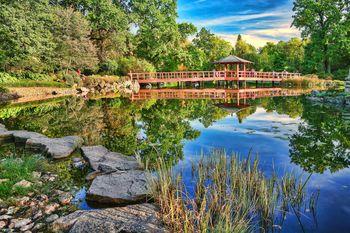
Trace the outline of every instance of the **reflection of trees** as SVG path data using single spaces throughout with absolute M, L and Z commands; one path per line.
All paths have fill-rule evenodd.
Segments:
M 350 138 L 349 133 L 350 127 L 344 121 L 338 111 L 321 106 L 312 106 L 306 103 L 302 118 L 306 121 L 299 126 L 299 131 L 291 137 L 290 144 L 291 142 L 291 158 L 293 162 L 300 165 L 304 169 L 309 172 L 313 172 L 322 173 L 329 169 L 332 173 L 347 167 L 350 165 Z
M 256 112 L 257 108 L 258 107 L 255 106 L 251 107 L 245 108 L 237 112 L 236 114 L 239 121 L 239 123 L 243 123 L 244 118 L 245 119 Z
M 303 105 L 300 97 L 276 97 L 274 98 L 264 98 L 259 100 L 260 105 L 265 108 L 267 112 L 271 112 L 275 111 L 279 114 L 285 114 L 292 118 L 300 117 L 303 111 Z
M 6 125 L 12 129 L 24 129 L 37 132 L 42 133 L 50 137 L 60 137 L 70 135 L 79 135 L 83 137 L 86 144 L 91 145 L 103 144 L 108 148 L 131 156 L 135 151 L 139 151 L 144 158 L 149 158 L 152 162 L 158 155 L 162 155 L 171 161 L 176 161 L 183 156 L 183 140 L 190 140 L 199 136 L 199 132 L 193 129 L 190 125 L 189 120 L 199 120 L 206 127 L 210 126 L 214 121 L 226 116 L 226 111 L 215 106 L 211 100 L 192 100 L 188 101 L 178 100 L 151 100 L 140 102 L 131 102 L 127 99 L 120 98 L 116 99 L 98 100 L 90 100 L 86 101 L 80 98 L 70 98 L 36 104 L 31 104 L 19 106 L 14 105 L 6 106 L 0 109 L 0 115 Z M 141 130 L 147 136 L 142 139 L 138 139 Z M 136 124 L 140 122 L 143 124 Z
M 190 100 L 186 101 L 180 100 L 158 100 L 149 110 L 143 110 L 140 119 L 143 123 L 146 136 L 142 149 L 142 155 L 147 158 L 154 161 L 160 155 L 165 157 L 170 162 L 175 162 L 183 157 L 183 140 L 193 140 L 199 136 L 199 131 L 193 129 L 190 125 L 189 120 L 199 120 L 206 127 L 210 126 L 214 121 L 223 117 L 227 114 L 225 111 L 217 107 L 211 102 L 208 100 Z

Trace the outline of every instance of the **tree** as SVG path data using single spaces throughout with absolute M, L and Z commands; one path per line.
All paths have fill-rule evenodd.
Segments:
M 204 63 L 203 69 L 210 69 L 214 68 L 212 62 L 221 58 L 228 56 L 232 50 L 232 47 L 230 43 L 218 37 L 213 34 L 208 30 L 204 28 L 202 28 L 196 36 L 193 41 L 193 44 L 204 52 L 206 56 L 206 60 Z
M 87 68 L 91 69 L 95 67 L 98 61 L 96 55 L 96 51 L 95 47 L 89 38 L 90 30 L 89 23 L 80 12 L 76 11 L 72 8 L 64 8 L 58 7 L 55 11 L 56 18 L 55 27 L 53 32 L 56 44 L 55 55 L 56 64 L 59 70 L 66 69 L 82 69 Z
M 8 2 L 2 1 L 0 5 L 0 65 L 2 70 L 9 71 L 33 71 L 35 72 L 52 71 L 52 63 L 53 51 L 55 47 L 51 31 L 47 30 L 52 24 L 53 20 L 52 9 L 46 0 L 35 1 L 33 0 L 27 0 L 25 1 L 14 1 Z
M 91 38 L 96 46 L 97 48 L 97 55 L 100 62 L 104 62 L 104 61 L 122 56 L 126 51 L 126 36 L 128 35 L 129 25 L 129 21 L 121 5 L 119 5 L 116 1 L 108 0 L 92 0 L 85 4 L 84 11 L 87 11 L 87 17 L 90 22 L 91 28 Z
M 257 63 L 258 59 L 258 56 L 256 48 L 253 45 L 249 44 L 245 41 L 243 39 L 241 35 L 238 35 L 237 40 L 235 47 L 235 49 L 231 51 L 237 56 L 251 61 L 255 63 Z
M 179 57 L 180 40 L 181 38 L 178 26 L 176 22 L 177 16 L 177 5 L 175 0 L 161 0 L 157 1 L 151 0 L 133 0 L 131 9 L 136 17 L 136 23 L 138 30 L 136 34 L 137 46 L 136 52 L 138 56 L 147 60 L 155 65 L 158 70 L 176 70 L 179 63 Z
M 181 23 L 177 25 L 179 26 L 178 27 L 181 37 L 181 39 L 184 41 L 188 39 L 188 37 L 193 35 L 197 33 L 197 28 L 191 23 Z
M 293 19 L 294 17 L 293 25 L 302 30 L 302 36 L 305 38 L 310 38 L 310 43 L 313 45 L 308 48 L 312 48 L 314 55 L 322 59 L 323 67 L 323 71 L 330 73 L 331 71 L 331 66 L 334 59 L 341 50 L 342 47 L 348 47 L 350 31 L 349 22 L 349 1 L 345 0 L 295 0 L 293 9 L 294 13 Z

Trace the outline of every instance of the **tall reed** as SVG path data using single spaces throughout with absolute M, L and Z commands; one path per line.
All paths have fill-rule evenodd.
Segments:
M 276 214 L 287 212 L 289 208 L 298 209 L 305 195 L 302 181 L 289 173 L 279 180 L 275 174 L 268 178 L 258 169 L 258 159 L 249 157 L 242 161 L 235 155 L 228 157 L 222 152 L 213 152 L 213 155 L 206 159 L 202 158 L 197 164 L 192 164 L 192 182 L 194 190 L 187 190 L 181 172 L 175 172 L 165 164 L 163 160 L 158 160 L 158 178 L 150 181 L 155 201 L 159 205 L 164 223 L 169 227 L 172 232 L 250 232 L 258 230 L 265 232 L 270 231 L 275 224 Z

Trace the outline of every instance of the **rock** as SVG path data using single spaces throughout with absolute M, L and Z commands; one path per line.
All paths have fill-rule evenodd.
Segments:
M 32 230 L 35 231 L 37 231 L 43 228 L 45 225 L 44 223 L 37 223 L 33 228 Z
M 24 180 L 20 180 L 22 181 L 16 183 L 15 185 L 14 183 L 14 187 L 19 187 L 28 188 L 32 186 L 32 183 L 28 181 Z
M 13 134 L 7 130 L 3 124 L 0 124 L 0 142 L 2 143 L 11 142 L 13 139 Z
M 23 130 L 18 130 L 14 131 L 8 131 L 11 132 L 14 138 L 16 144 L 17 143 L 24 144 L 26 143 L 28 139 L 44 138 L 48 138 L 47 137 L 41 134 L 35 132 L 31 132 Z
M 47 219 L 46 217 L 46 222 L 49 223 L 51 223 L 58 219 L 60 217 L 56 214 L 52 214 L 54 215 L 50 215 Z
M 0 218 L 0 220 L 10 220 L 12 217 L 13 216 L 7 215 L 1 215 Z
M 83 157 L 87 160 L 94 171 L 99 171 L 108 173 L 109 172 L 119 171 L 136 170 L 142 169 L 140 165 L 135 158 L 126 156 L 119 153 L 114 152 L 110 152 L 109 150 L 102 146 L 93 146 L 89 147 L 81 147 Z
M 13 206 L 10 206 L 8 209 L 6 214 L 9 215 L 11 215 L 15 214 L 18 210 L 19 209 Z
M 30 200 L 30 198 L 28 197 L 21 197 L 23 198 L 19 198 L 16 203 L 17 206 L 23 206 L 27 204 Z
M 143 204 L 141 205 L 135 205 L 123 207 L 86 211 L 77 211 L 64 217 L 60 218 L 53 223 L 53 232 L 59 232 L 66 231 L 72 233 L 87 233 L 92 232 L 107 233 L 126 232 L 124 233 L 135 232 L 155 232 L 167 232 L 160 219 L 158 216 L 157 208 L 153 205 L 149 204 Z
M 317 97 L 320 93 L 321 92 L 317 90 L 313 90 L 311 93 L 312 96 Z
M 40 210 L 33 216 L 33 220 L 36 220 L 42 217 L 43 215 L 42 211 Z
M 58 176 L 54 174 L 48 173 L 46 175 L 45 173 L 42 177 L 41 176 L 42 180 L 51 182 L 55 181 Z
M 22 227 L 27 225 L 31 223 L 31 221 L 28 217 L 27 219 L 15 220 L 14 228 L 22 228 Z
M 40 137 L 28 139 L 26 143 L 26 148 L 29 149 L 36 151 L 40 151 L 45 152 L 50 156 L 55 159 L 58 159 L 65 158 L 71 155 L 77 148 L 81 147 L 83 143 L 83 139 L 81 137 L 75 136 L 66 136 L 68 137 L 58 138 L 53 138 L 53 139 L 45 137 Z
M 87 193 L 86 200 L 94 202 L 104 204 L 119 205 L 135 203 L 145 202 L 150 193 L 146 180 L 150 178 L 150 174 L 146 172 L 138 170 L 130 170 L 128 171 L 120 172 L 116 172 L 111 174 L 107 174 L 96 177 L 93 181 Z
M 71 201 L 73 198 L 73 196 L 69 193 L 65 193 L 61 194 L 59 198 L 59 202 L 63 205 L 68 205 Z
M 85 166 L 85 161 L 81 158 L 73 158 L 72 162 L 72 166 L 75 168 L 79 169 L 83 169 Z
M 22 232 L 28 231 L 29 230 L 33 228 L 34 224 L 35 223 L 32 223 L 21 227 L 20 230 Z
M 7 223 L 6 221 L 0 221 L 0 230 L 6 227 Z
M 51 204 L 45 207 L 45 214 L 49 215 L 54 212 L 56 211 L 59 206 L 60 205 L 56 203 L 52 203 L 54 204 Z

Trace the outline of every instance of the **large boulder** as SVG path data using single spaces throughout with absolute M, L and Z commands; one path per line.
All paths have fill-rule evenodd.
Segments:
M 10 131 L 8 132 L 12 133 L 15 143 L 25 144 L 26 143 L 28 139 L 46 138 L 48 138 L 47 137 L 39 133 L 27 131 L 25 130 L 13 130 L 15 131 Z
M 44 152 L 48 155 L 55 159 L 59 159 L 68 157 L 69 156 L 77 149 L 81 147 L 83 143 L 83 139 L 81 137 L 75 136 L 66 136 L 68 137 L 58 138 L 53 138 L 41 137 L 31 138 L 27 140 L 26 144 L 26 148 L 31 150 Z
M 103 173 L 108 173 L 116 171 L 138 170 L 142 168 L 138 162 L 134 157 L 122 155 L 122 154 L 114 152 L 110 152 L 109 150 L 102 146 L 92 146 L 88 147 L 81 147 L 83 157 L 88 161 L 91 167 L 95 171 L 99 171 Z
M 147 172 L 139 170 L 130 170 L 126 171 L 123 171 L 97 176 L 93 181 L 87 193 L 86 199 L 91 202 L 102 204 L 106 204 L 115 206 L 122 205 L 146 202 L 149 197 L 151 192 L 148 186 L 148 181 L 151 177 L 151 174 Z
M 162 223 L 161 219 L 159 218 L 157 209 L 154 205 L 148 204 L 144 204 L 140 205 L 135 205 L 123 207 L 97 210 L 83 211 L 77 211 L 59 219 L 54 222 L 52 227 L 54 232 L 87 233 L 93 232 L 106 233 L 115 233 L 119 232 L 132 233 L 141 233 L 145 232 L 154 233 L 168 232 Z

